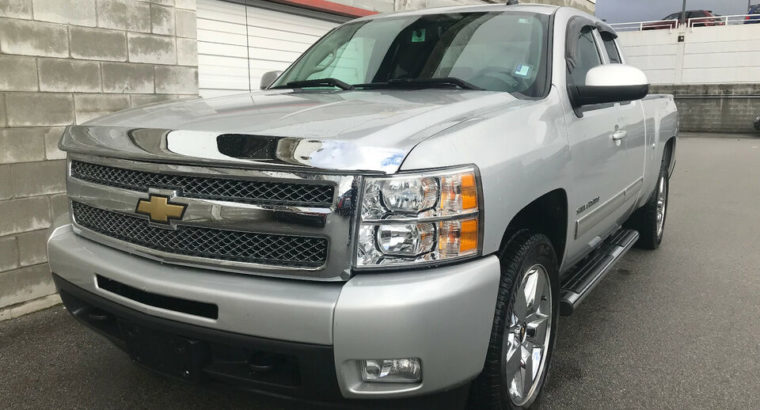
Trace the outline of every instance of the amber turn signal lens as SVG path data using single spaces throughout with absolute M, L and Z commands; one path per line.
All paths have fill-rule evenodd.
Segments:
M 472 174 L 465 174 L 461 176 L 461 199 L 462 209 L 468 210 L 477 208 L 478 204 L 477 195 L 477 190 L 475 176 Z
M 439 236 L 438 240 L 439 250 L 442 256 L 450 258 L 470 255 L 476 253 L 478 249 L 478 219 L 474 219 L 444 221 L 440 223 L 438 228 Z
M 478 248 L 478 219 L 472 219 L 470 220 L 465 220 L 461 222 L 459 246 L 459 250 L 462 255 L 472 251 L 476 251 Z
M 458 213 L 464 211 L 474 210 L 478 208 L 478 194 L 476 178 L 474 172 L 465 172 L 463 173 L 441 177 L 441 190 L 440 209 L 451 212 Z

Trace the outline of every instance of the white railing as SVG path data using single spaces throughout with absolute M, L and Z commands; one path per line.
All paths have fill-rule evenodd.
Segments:
M 650 30 L 673 29 L 678 26 L 678 20 L 655 20 L 653 21 L 638 21 L 630 23 L 621 23 L 609 24 L 617 31 L 635 31 Z
M 751 15 L 733 15 L 727 16 L 705 17 L 694 18 L 688 19 L 688 27 L 699 27 L 722 26 L 732 25 L 755 24 L 760 23 L 760 14 L 753 14 Z
M 692 18 L 688 19 L 686 26 L 690 28 L 699 27 L 707 27 L 751 24 L 760 24 L 760 14 L 754 14 L 750 15 L 739 15 L 721 16 Z M 677 28 L 681 25 L 676 18 L 672 20 L 646 21 L 639 22 L 621 23 L 609 24 L 618 32 L 668 29 L 672 30 Z
M 655 30 L 658 29 L 673 29 L 678 26 L 678 22 L 677 18 L 672 20 L 666 20 L 648 21 L 624 23 L 617 23 L 611 24 L 609 25 L 619 32 L 630 31 Z

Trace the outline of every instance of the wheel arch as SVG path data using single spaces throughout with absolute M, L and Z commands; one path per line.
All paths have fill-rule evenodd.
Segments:
M 674 136 L 669 138 L 666 142 L 664 146 L 663 157 L 663 164 L 666 164 L 666 168 L 668 171 L 668 177 L 672 177 L 675 167 L 676 160 L 675 158 L 677 138 Z
M 567 240 L 568 220 L 568 205 L 567 192 L 561 188 L 557 188 L 540 196 L 522 208 L 510 221 L 504 233 L 500 248 L 504 248 L 515 234 L 525 229 L 546 235 L 551 241 L 556 253 L 558 267 L 562 264 Z

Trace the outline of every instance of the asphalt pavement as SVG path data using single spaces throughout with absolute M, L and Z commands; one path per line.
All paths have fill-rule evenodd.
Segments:
M 667 408 L 760 408 L 760 139 L 710 138 L 681 138 L 678 148 L 676 173 L 671 183 L 670 204 L 662 247 L 655 252 L 632 250 L 571 316 L 561 318 L 557 347 L 542 407 L 548 409 Z M 59 306 L 0 324 L 0 407 L 13 408 L 128 408 L 199 409 L 206 408 L 303 409 L 307 406 L 212 385 L 192 386 L 159 376 L 134 365 L 126 355 L 76 322 Z

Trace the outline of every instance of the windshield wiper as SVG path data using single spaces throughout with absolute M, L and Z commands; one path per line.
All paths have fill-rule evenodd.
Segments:
M 344 90 L 353 90 L 355 87 L 338 79 L 332 78 L 323 78 L 321 79 L 314 79 L 298 81 L 289 82 L 284 85 L 276 86 L 271 89 L 290 88 L 295 88 L 318 87 L 330 86 L 340 88 Z
M 481 90 L 483 89 L 461 79 L 454 77 L 443 77 L 441 78 L 417 79 L 392 79 L 385 82 L 379 82 L 353 85 L 354 87 L 361 88 L 427 88 L 445 86 L 455 86 L 463 89 L 472 90 Z

